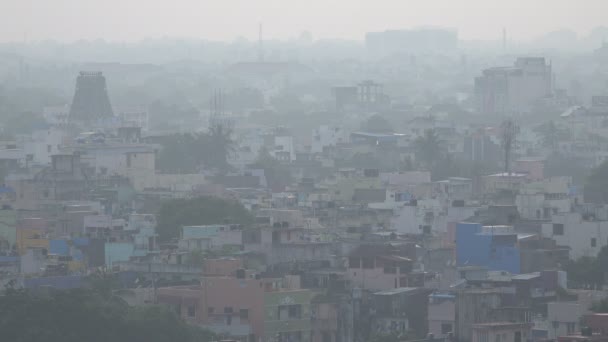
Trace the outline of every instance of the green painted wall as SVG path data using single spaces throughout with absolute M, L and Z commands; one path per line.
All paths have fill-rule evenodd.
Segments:
M 12 247 L 16 242 L 16 211 L 12 210 L 0 210 L 0 240 L 7 240 Z
M 272 337 L 280 332 L 301 331 L 303 340 L 309 340 L 311 326 L 310 317 L 311 301 L 314 295 L 313 291 L 307 290 L 297 290 L 293 291 L 265 292 L 265 316 L 264 329 L 266 337 Z M 284 305 L 301 305 L 301 319 L 278 320 L 278 314 L 279 306 Z

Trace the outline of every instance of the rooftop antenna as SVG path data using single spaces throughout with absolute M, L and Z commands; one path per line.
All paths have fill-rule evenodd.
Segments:
M 259 62 L 263 62 L 264 60 L 263 40 L 263 26 L 261 22 L 259 25 L 259 44 L 258 49 L 259 47 L 258 56 Z

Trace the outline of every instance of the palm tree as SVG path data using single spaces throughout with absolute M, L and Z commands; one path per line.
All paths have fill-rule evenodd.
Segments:
M 443 149 L 443 145 L 439 137 L 434 129 L 430 129 L 425 131 L 424 135 L 417 138 L 414 143 L 416 158 L 423 162 L 424 165 L 430 170 L 442 156 L 444 152 Z

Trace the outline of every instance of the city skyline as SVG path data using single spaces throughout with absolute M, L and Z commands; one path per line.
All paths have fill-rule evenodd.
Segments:
M 177 38 L 232 41 L 240 36 L 255 41 L 258 37 L 258 25 L 263 22 L 265 39 L 294 39 L 307 30 L 316 39 L 340 39 L 363 40 L 366 32 L 396 29 L 406 29 L 424 26 L 455 28 L 462 40 L 501 40 L 503 27 L 507 29 L 509 40 L 528 41 L 555 30 L 570 29 L 582 36 L 587 35 L 592 29 L 605 23 L 603 14 L 608 7 L 608 3 L 601 0 L 589 0 L 573 8 L 572 0 L 540 0 L 532 2 L 522 0 L 504 1 L 464 0 L 458 2 L 441 0 L 414 1 L 383 0 L 375 2 L 335 0 L 327 3 L 319 0 L 303 1 L 260 0 L 256 1 L 230 0 L 219 2 L 180 0 L 169 3 L 158 0 L 132 0 L 127 3 L 116 0 L 101 1 L 93 0 L 84 1 L 60 0 L 49 2 L 34 0 L 4 0 L 8 1 L 0 16 L 5 25 L 0 35 L 0 42 L 55 40 L 65 42 L 81 40 L 138 41 L 149 38 Z

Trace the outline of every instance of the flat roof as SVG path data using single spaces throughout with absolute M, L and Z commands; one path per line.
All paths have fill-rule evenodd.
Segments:
M 533 273 L 521 274 L 513 276 L 512 277 L 513 280 L 529 280 L 540 277 L 540 272 L 535 272 Z
M 394 289 L 388 290 L 387 290 L 376 292 L 375 291 L 374 295 L 392 295 L 399 294 L 403 293 L 410 292 L 417 290 L 417 288 L 411 287 L 402 287 Z

